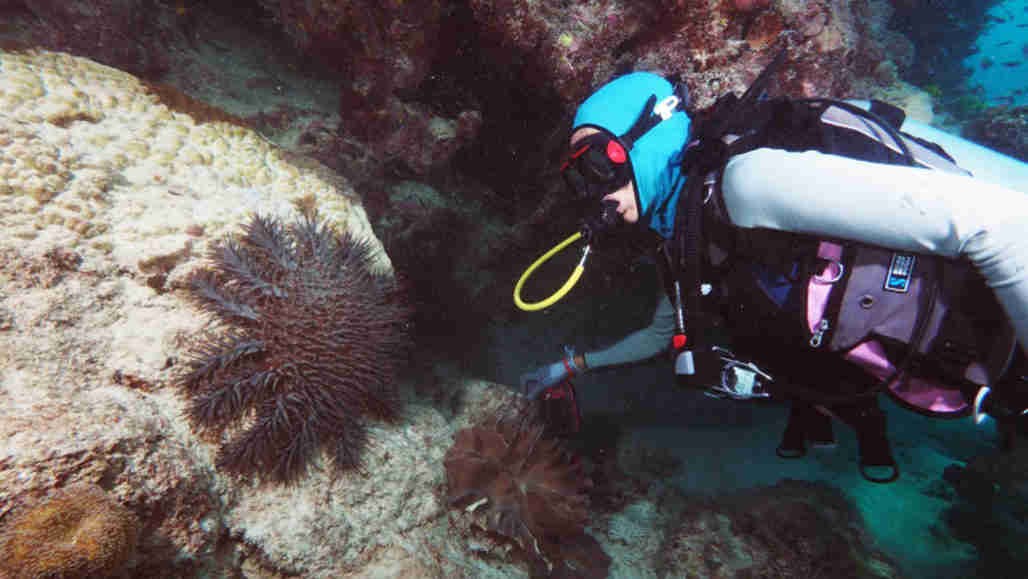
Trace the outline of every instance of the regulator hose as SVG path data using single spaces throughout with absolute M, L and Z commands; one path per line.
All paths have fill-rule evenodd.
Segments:
M 578 281 L 584 270 L 584 264 L 590 252 L 591 246 L 586 246 L 579 262 L 563 286 L 548 298 L 534 303 L 526 303 L 520 297 L 522 286 L 535 270 L 554 255 L 582 237 L 582 232 L 576 232 L 542 255 L 525 270 L 515 286 L 513 296 L 515 305 L 520 309 L 526 311 L 536 311 L 546 308 L 564 297 Z

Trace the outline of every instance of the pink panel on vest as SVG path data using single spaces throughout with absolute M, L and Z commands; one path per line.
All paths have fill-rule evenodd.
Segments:
M 942 388 L 929 381 L 912 376 L 899 389 L 900 384 L 895 382 L 888 387 L 892 392 L 907 403 L 930 411 L 946 413 L 962 411 L 968 406 L 960 391 Z M 852 349 L 846 354 L 845 359 L 857 364 L 866 371 L 880 380 L 886 380 L 895 370 L 895 366 L 888 360 L 880 343 L 874 340 L 869 340 Z M 807 307 L 807 320 L 810 331 L 815 332 L 823 317 L 833 284 L 813 278 L 808 286 Z M 823 279 L 836 279 L 841 273 L 840 264 L 843 247 L 837 244 L 824 241 L 819 244 L 818 257 L 831 261 L 818 276 Z
M 961 412 L 967 408 L 967 403 L 959 390 L 945 389 L 939 388 L 933 383 L 917 377 L 910 377 L 904 385 L 902 390 L 898 389 L 895 383 L 889 387 L 895 395 L 914 406 L 936 412 L 945 413 Z
M 967 404 L 960 391 L 938 387 L 935 383 L 916 377 L 911 377 L 902 385 L 896 381 L 888 386 L 892 392 L 907 403 L 926 410 L 945 413 L 958 412 L 964 410 Z M 846 354 L 845 359 L 854 362 L 879 379 L 884 380 L 891 376 L 896 367 L 887 359 L 880 343 L 874 340 L 869 340 L 852 349 Z
M 808 326 L 811 332 L 815 332 L 822 319 L 833 284 L 820 281 L 815 277 L 808 286 L 807 307 L 807 316 Z M 842 273 L 838 264 L 841 260 L 842 246 L 822 240 L 819 245 L 817 257 L 833 261 L 817 276 L 823 279 L 835 279 Z

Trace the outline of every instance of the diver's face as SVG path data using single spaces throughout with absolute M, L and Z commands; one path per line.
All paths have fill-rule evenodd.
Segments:
M 626 223 L 633 224 L 637 223 L 639 218 L 639 214 L 633 182 L 630 179 L 627 184 L 601 198 L 605 201 L 614 201 L 618 203 L 617 211 Z M 570 149 L 575 151 L 578 141 L 588 136 L 600 132 L 596 129 L 591 127 L 583 127 L 573 133 L 570 139 Z

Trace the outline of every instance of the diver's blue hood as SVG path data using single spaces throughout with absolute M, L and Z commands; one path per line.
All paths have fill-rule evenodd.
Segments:
M 646 223 L 664 238 L 672 237 L 677 199 L 685 183 L 680 166 L 682 153 L 688 138 L 691 118 L 683 111 L 678 109 L 668 118 L 662 121 L 636 140 L 629 152 L 641 222 Z M 619 77 L 601 87 L 580 105 L 574 118 L 572 132 L 584 126 L 591 126 L 605 130 L 616 136 L 624 135 L 642 114 L 651 112 L 642 110 L 648 99 L 655 94 L 658 103 L 674 93 L 674 87 L 668 80 L 654 73 L 636 72 Z

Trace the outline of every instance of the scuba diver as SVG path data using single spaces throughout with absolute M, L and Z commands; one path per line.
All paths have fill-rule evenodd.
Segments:
M 590 370 L 644 360 L 669 350 L 678 379 L 713 396 L 740 400 L 770 398 L 791 402 L 788 424 L 776 452 L 785 459 L 802 457 L 809 446 L 834 446 L 833 418 L 853 427 L 858 437 L 860 472 L 871 482 L 890 482 L 900 475 L 890 447 L 877 394 L 885 392 L 904 407 L 934 416 L 994 416 L 1004 431 L 1028 426 L 1028 369 L 1022 368 L 1028 331 L 1028 165 L 909 119 L 902 110 L 885 103 L 772 97 L 765 90 L 785 53 L 780 53 L 741 98 L 729 93 L 706 110 L 690 110 L 685 86 L 650 72 L 632 72 L 609 81 L 577 107 L 562 174 L 570 193 L 590 206 L 580 231 L 532 264 L 515 288 L 515 302 L 524 310 L 542 309 L 576 283 L 592 247 L 613 242 L 625 228 L 647 228 L 653 232 L 663 285 L 651 323 L 603 349 L 580 353 L 567 346 L 562 358 L 521 376 L 521 394 L 575 409 L 570 378 Z M 552 298 L 531 305 L 520 298 L 522 283 L 542 261 L 580 237 L 589 244 L 569 281 Z M 712 343 L 708 312 L 723 319 L 732 343 Z

